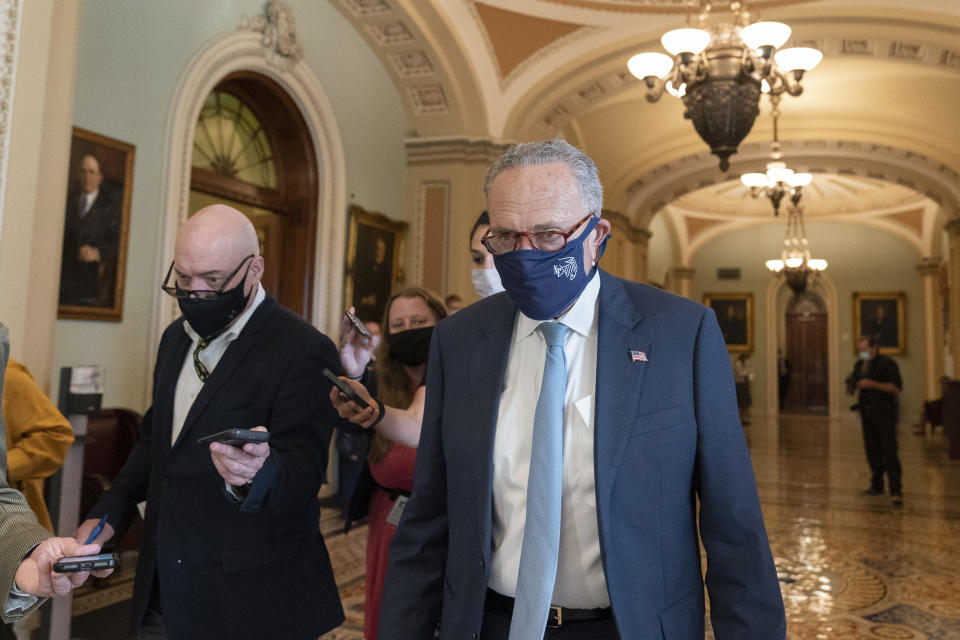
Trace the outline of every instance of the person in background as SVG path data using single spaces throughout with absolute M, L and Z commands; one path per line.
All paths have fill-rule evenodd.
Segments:
M 892 503 L 895 507 L 903 504 L 902 485 L 902 471 L 899 459 L 896 429 L 898 414 L 898 398 L 903 386 L 898 366 L 892 358 L 878 353 L 881 338 L 875 334 L 861 337 L 858 345 L 860 358 L 855 364 L 851 379 L 859 394 L 857 406 L 860 412 L 866 457 L 871 471 L 870 487 L 863 493 L 870 495 L 882 495 L 884 491 L 884 474 L 886 474 Z
M 464 305 L 462 300 L 458 294 L 452 294 L 447 296 L 445 300 L 445 304 L 450 315 L 462 309 Z
M 53 533 L 51 521 L 44 500 L 44 479 L 54 474 L 63 464 L 74 438 L 69 422 L 37 385 L 26 366 L 11 358 L 7 363 L 2 398 L 2 413 L 6 428 L 7 460 L 8 464 L 7 477 L 8 485 L 22 493 L 42 526 Z
M 789 390 L 792 368 L 790 361 L 785 355 L 782 349 L 778 349 L 778 359 L 777 363 L 778 371 L 778 390 L 779 410 L 783 411 Z
M 177 234 L 173 259 L 161 290 L 175 298 L 183 315 L 165 329 L 158 348 L 152 402 L 140 425 L 141 436 L 118 475 L 77 531 L 76 539 L 86 539 L 103 514 L 108 519 L 97 543 L 122 534 L 141 501 L 146 500 L 145 530 L 138 557 L 131 613 L 134 636 L 141 639 L 207 640 L 211 638 L 252 639 L 272 638 L 297 639 L 316 638 L 342 623 L 344 616 L 327 550 L 318 529 L 319 509 L 317 494 L 326 471 L 327 453 L 336 418 L 325 397 L 331 384 L 321 371 L 340 369 L 334 343 L 301 318 L 278 304 L 260 284 L 265 269 L 255 229 L 244 213 L 220 203 L 198 211 L 181 226 Z M 236 447 L 220 442 L 205 443 L 197 441 L 233 427 L 269 432 L 269 442 Z
M 493 256 L 482 243 L 482 239 L 489 229 L 490 223 L 488 212 L 484 210 L 477 219 L 470 233 L 470 251 L 473 268 L 471 274 L 472 283 L 477 293 L 482 299 L 504 291 L 499 274 L 496 269 Z
M 611 224 L 602 218 L 602 189 L 593 160 L 562 140 L 512 145 L 488 170 L 484 187 L 491 224 L 483 242 L 491 251 L 507 294 L 487 297 L 437 325 L 433 332 L 427 376 L 428 396 L 422 424 L 413 490 L 390 549 L 390 566 L 382 598 L 379 640 L 430 640 L 439 628 L 439 638 L 555 639 L 703 638 L 705 601 L 700 542 L 704 547 L 712 627 L 718 638 L 782 640 L 786 635 L 783 601 L 762 518 L 748 449 L 737 417 L 730 361 L 713 311 L 690 300 L 611 276 L 598 269 Z
M 429 290 L 412 287 L 396 292 L 388 301 L 384 324 L 387 329 L 378 347 L 373 380 L 367 379 L 368 386 L 375 386 L 380 402 L 395 407 L 408 407 L 409 419 L 420 423 L 425 392 L 423 382 L 431 335 L 435 324 L 448 315 L 441 299 Z M 416 449 L 396 442 L 381 433 L 373 433 L 367 457 L 370 473 L 375 484 L 370 496 L 359 490 L 349 498 L 349 502 L 368 501 L 368 524 L 365 615 L 364 634 L 368 640 L 377 638 L 380 602 L 390 545 L 400 514 L 412 488 Z M 336 406 L 346 397 L 334 387 L 330 392 L 331 400 Z M 362 514 L 363 509 L 351 503 L 349 511 Z M 377 402 L 367 395 L 375 407 Z
M 12 630 L 8 625 L 28 615 L 40 607 L 47 597 L 63 595 L 82 584 L 88 578 L 89 572 L 59 573 L 52 571 L 53 564 L 62 557 L 100 553 L 100 544 L 82 545 L 72 538 L 51 538 L 47 529 L 41 526 L 22 493 L 7 486 L 7 468 L 5 424 L 5 385 L 9 348 L 9 333 L 7 328 L 0 322 L 0 640 L 16 640 Z M 96 573 L 104 578 L 111 570 Z
M 752 375 L 747 363 L 748 355 L 746 352 L 742 352 L 735 359 L 733 363 L 733 369 L 738 410 L 741 424 L 746 425 L 750 425 L 749 414 L 752 401 L 750 390 L 750 382 Z

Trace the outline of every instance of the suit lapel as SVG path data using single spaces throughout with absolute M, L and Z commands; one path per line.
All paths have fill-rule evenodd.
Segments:
M 212 399 L 241 362 L 249 350 L 254 346 L 258 332 L 277 305 L 274 299 L 268 296 L 256 310 L 240 334 L 227 348 L 194 401 L 186 417 L 177 442 L 183 441 L 185 435 L 195 423 Z
M 150 436 L 155 439 L 159 438 L 163 445 L 162 451 L 168 452 L 171 447 L 172 424 L 176 389 L 182 367 L 192 342 L 190 338 L 183 329 L 183 320 L 180 320 L 175 342 L 164 361 L 157 377 L 159 384 L 155 410 L 158 414 L 153 422 L 154 431 Z
M 638 351 L 646 355 L 650 353 L 650 337 L 642 330 L 642 316 L 619 280 L 601 271 L 601 286 L 599 294 L 595 426 L 595 474 L 599 507 L 605 511 L 609 501 L 614 477 L 621 462 L 627 439 L 631 432 L 648 363 L 643 361 L 634 361 L 631 352 Z
M 476 421 L 471 421 L 465 432 L 459 434 L 468 450 L 477 454 L 468 457 L 476 465 L 469 476 L 477 480 L 473 484 L 479 521 L 484 524 L 479 532 L 481 544 L 487 554 L 491 535 L 493 450 L 499 406 L 511 344 L 516 313 L 516 308 L 505 293 L 500 298 L 492 301 L 498 305 L 486 313 L 480 326 L 482 336 L 471 348 L 468 387 L 463 390 L 469 397 L 470 415 L 476 416 Z

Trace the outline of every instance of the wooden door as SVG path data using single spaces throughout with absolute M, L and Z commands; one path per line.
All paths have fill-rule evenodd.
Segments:
M 818 312 L 804 311 L 800 312 L 788 312 L 786 316 L 786 354 L 791 366 L 791 375 L 784 407 L 784 412 L 827 415 L 829 407 L 828 403 L 827 346 L 827 314 Z

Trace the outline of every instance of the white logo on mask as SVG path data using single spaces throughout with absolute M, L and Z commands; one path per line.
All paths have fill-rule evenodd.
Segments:
M 574 257 L 566 257 L 557 262 L 553 267 L 556 277 L 560 278 L 564 276 L 572 281 L 577 277 L 578 271 L 576 260 Z

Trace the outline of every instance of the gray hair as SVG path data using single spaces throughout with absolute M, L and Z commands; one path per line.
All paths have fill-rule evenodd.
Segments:
M 505 170 L 561 162 L 568 166 L 577 184 L 580 195 L 587 212 L 597 216 L 601 214 L 603 199 L 603 188 L 599 180 L 596 166 L 590 158 L 578 149 L 560 138 L 555 140 L 522 143 L 510 146 L 488 169 L 484 181 L 484 195 L 489 198 L 491 185 L 496 177 Z

